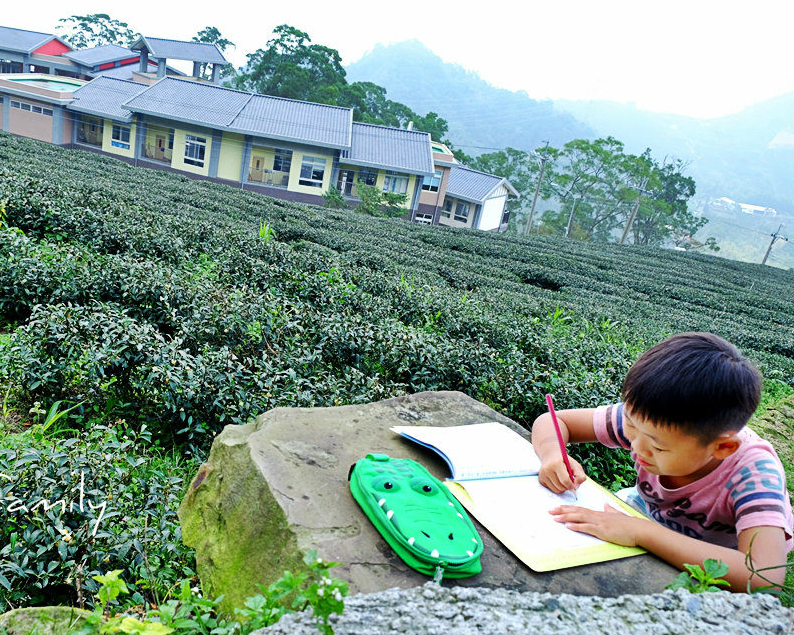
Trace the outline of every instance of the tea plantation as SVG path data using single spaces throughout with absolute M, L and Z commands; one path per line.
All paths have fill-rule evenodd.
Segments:
M 709 329 L 734 342 L 754 360 L 778 395 L 794 393 L 794 274 L 789 271 L 664 250 L 576 242 L 545 236 L 520 237 L 434 227 L 284 202 L 234 188 L 129 165 L 113 159 L 0 134 L 0 382 L 4 413 L 14 411 L 18 420 L 53 424 L 45 412 L 56 402 L 77 408 L 53 426 L 42 425 L 34 439 L 0 445 L 0 472 L 15 475 L 13 484 L 0 483 L 0 497 L 27 484 L 50 500 L 74 484 L 74 449 L 62 440 L 73 437 L 113 461 L 84 457 L 97 493 L 118 486 L 126 493 L 113 509 L 114 527 L 89 536 L 95 512 L 74 514 L 67 529 L 75 539 L 63 543 L 61 529 L 25 525 L 1 508 L 0 551 L 0 589 L 10 604 L 48 600 L 74 591 L 76 569 L 87 591 L 96 588 L 87 572 L 118 566 L 137 578 L 139 598 L 164 597 L 176 579 L 191 571 L 191 555 L 181 546 L 173 513 L 182 482 L 194 465 L 180 456 L 204 457 L 214 434 L 226 423 L 241 423 L 274 406 L 323 406 L 367 402 L 423 390 L 461 390 L 528 426 L 544 407 L 543 393 L 553 392 L 558 407 L 592 406 L 618 399 L 623 374 L 641 351 L 672 332 Z M 588 447 L 578 451 L 594 477 L 608 484 L 621 485 L 629 473 L 626 461 Z M 28 550 L 2 547 L 12 532 L 42 550 L 27 561 Z M 37 571 L 36 560 L 53 568 Z

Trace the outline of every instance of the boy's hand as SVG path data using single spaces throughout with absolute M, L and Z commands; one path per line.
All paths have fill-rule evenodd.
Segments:
M 558 456 L 543 463 L 539 472 L 539 482 L 553 492 L 559 494 L 569 490 L 576 490 L 586 479 L 586 475 L 582 467 L 576 460 L 569 456 L 569 460 L 574 476 L 574 481 L 572 482 L 562 457 Z
M 568 505 L 563 505 L 549 511 L 556 521 L 563 523 L 571 530 L 588 534 L 609 542 L 625 546 L 637 546 L 642 523 L 651 522 L 646 520 L 626 515 L 606 504 L 603 512 L 580 507 Z

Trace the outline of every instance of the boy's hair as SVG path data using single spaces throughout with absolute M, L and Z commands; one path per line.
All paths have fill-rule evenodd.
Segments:
M 714 334 L 702 332 L 689 332 L 675 335 L 663 341 L 642 354 L 627 373 L 623 386 L 623 399 L 631 412 L 657 425 L 674 427 L 699 438 L 704 444 L 713 441 L 722 433 L 740 430 L 747 422 L 759 404 L 762 380 L 760 373 L 740 352 L 735 346 Z

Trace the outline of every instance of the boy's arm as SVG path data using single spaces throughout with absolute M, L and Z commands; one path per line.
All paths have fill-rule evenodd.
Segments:
M 776 567 L 786 563 L 786 550 L 784 528 L 768 526 L 753 527 L 741 531 L 738 536 L 738 550 L 716 545 L 680 534 L 651 520 L 630 517 L 615 511 L 600 512 L 573 506 L 562 506 L 552 511 L 555 519 L 566 524 L 569 529 L 593 535 L 607 541 L 629 546 L 641 546 L 681 570 L 685 564 L 702 564 L 705 559 L 710 558 L 724 561 L 730 567 L 725 577 L 733 591 L 746 591 L 749 579 L 751 588 L 769 584 L 782 585 L 785 577 L 785 567 L 760 572 L 766 580 L 752 573 L 745 563 L 746 553 L 751 551 L 753 568 L 758 571 L 767 567 Z
M 586 478 L 584 471 L 580 464 L 572 458 L 569 458 L 574 475 L 574 483 L 570 478 L 562 457 L 552 419 L 550 413 L 544 413 L 535 420 L 531 433 L 533 446 L 541 462 L 539 477 L 540 483 L 555 493 L 559 493 L 578 487 Z M 556 412 L 564 443 L 592 442 L 597 440 L 593 423 L 594 409 L 571 409 Z

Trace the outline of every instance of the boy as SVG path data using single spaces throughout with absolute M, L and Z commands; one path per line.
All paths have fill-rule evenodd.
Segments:
M 788 553 L 793 547 L 794 520 L 780 461 L 770 445 L 744 426 L 759 404 L 762 376 L 733 345 L 711 333 L 684 333 L 672 336 L 644 353 L 629 370 L 623 385 L 623 403 L 594 409 L 560 410 L 558 417 L 564 440 L 575 443 L 598 441 L 608 446 L 630 448 L 637 472 L 637 490 L 649 519 L 634 518 L 610 509 L 600 512 L 565 504 L 550 512 L 568 527 L 620 545 L 641 546 L 682 570 L 684 563 L 700 564 L 707 558 L 721 559 L 730 567 L 726 579 L 736 591 L 769 584 L 747 568 L 744 555 L 750 552 L 755 570 L 784 564 Z M 557 493 L 578 487 L 586 479 L 581 465 L 572 459 L 573 483 L 563 462 L 550 414 L 541 415 L 534 423 L 531 440 L 541 461 L 540 483 Z M 765 570 L 762 575 L 776 584 L 784 583 L 784 568 Z

